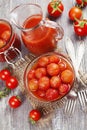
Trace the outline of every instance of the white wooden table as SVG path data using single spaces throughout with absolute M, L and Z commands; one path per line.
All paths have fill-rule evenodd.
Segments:
M 56 110 L 48 126 L 40 127 L 39 127 L 36 125 L 32 126 L 28 121 L 28 114 L 29 112 L 32 108 L 31 104 L 25 98 L 25 100 L 21 106 L 17 109 L 11 109 L 8 104 L 8 98 L 14 94 L 20 93 L 20 91 L 17 87 L 17 89 L 11 92 L 11 94 L 7 97 L 0 100 L 0 130 L 87 130 L 87 113 L 84 113 L 81 109 L 79 102 L 77 102 L 75 111 L 73 115 L 72 116 L 64 115 L 63 113 L 63 109 L 60 109 Z M 69 9 L 73 6 L 73 1 L 75 0 L 62 0 L 63 3 L 65 8 L 63 13 L 61 17 L 55 20 L 57 22 L 63 27 L 64 31 L 64 38 L 59 42 L 59 46 L 61 46 L 63 50 L 64 48 L 64 40 L 66 36 L 69 36 L 72 40 L 76 48 L 78 45 L 79 38 L 75 36 L 73 29 L 72 23 L 69 21 L 68 17 L 68 13 Z M 35 3 L 39 4 L 42 8 L 44 16 L 44 18 L 47 14 L 47 6 L 50 0 L 0 0 L 0 18 L 5 18 L 9 16 L 9 11 L 13 8 L 21 3 L 26 3 L 28 2 Z M 87 66 L 87 50 L 85 50 L 84 61 L 84 66 Z M 84 16 L 86 19 L 87 17 L 87 6 L 84 10 L 83 8 Z M 86 48 L 84 49 L 87 49 L 87 38 L 84 38 Z M 1 62 L 0 64 L 0 69 L 4 68 L 3 67 L 3 65 Z M 24 53 L 25 53 L 25 48 L 21 51 Z M 3 84 L 1 84 L 0 83 L 0 87 L 2 85 L 2 86 L 3 88 Z M 4 65 L 6 65 L 5 63 Z

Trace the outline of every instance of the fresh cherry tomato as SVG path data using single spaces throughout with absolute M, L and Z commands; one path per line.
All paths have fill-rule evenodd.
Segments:
M 29 83 L 28 86 L 29 84 L 29 89 L 32 91 L 36 91 L 38 88 L 38 80 L 36 79 L 31 79 L 30 81 L 29 79 Z
M 35 74 L 36 78 L 40 79 L 41 77 L 46 76 L 46 68 L 38 68 L 35 70 Z
M 16 88 L 18 85 L 18 81 L 16 77 L 10 76 L 6 81 L 6 86 L 7 88 L 12 89 Z
M 72 82 L 74 78 L 73 72 L 67 69 L 65 70 L 61 73 L 61 78 L 62 82 L 67 83 L 72 83 Z
M 7 80 L 9 78 L 11 74 L 9 70 L 8 69 L 4 69 L 0 71 L 0 79 L 5 80 Z
M 31 121 L 38 121 L 41 117 L 41 112 L 39 110 L 35 109 L 31 110 L 29 113 L 29 117 Z
M 50 85 L 50 81 L 48 77 L 46 76 L 45 76 L 39 79 L 39 89 L 42 90 L 47 91 L 45 90 L 49 89 Z
M 61 84 L 59 87 L 59 93 L 62 95 L 67 93 L 67 91 L 68 93 L 70 89 L 70 85 L 68 84 Z
M 35 78 L 35 69 L 34 71 L 33 69 L 29 71 L 28 74 L 28 78 L 29 80 L 33 78 Z
M 87 6 L 87 0 L 83 0 L 84 2 L 84 6 Z
M 83 19 L 83 20 L 78 21 L 80 22 L 75 22 L 74 25 L 74 29 L 75 33 L 79 36 L 87 36 L 87 20 Z
M 82 7 L 86 6 L 87 4 L 87 0 L 76 0 L 77 4 L 81 6 Z
M 47 65 L 48 63 L 49 65 L 49 61 L 48 57 L 44 57 L 46 56 L 42 57 L 38 60 L 38 66 L 42 67 L 46 67 Z
M 53 76 L 50 80 L 50 84 L 52 88 L 58 88 L 61 84 L 61 80 L 59 76 Z
M 52 0 L 54 1 L 49 2 L 47 9 L 50 16 L 57 18 L 58 17 L 61 15 L 64 9 L 64 7 L 61 1 L 56 0 Z
M 57 99 L 59 95 L 58 90 L 50 88 L 46 91 L 46 96 L 47 100 L 53 100 Z
M 72 7 L 69 11 L 69 15 L 68 13 L 70 20 L 75 21 L 73 20 L 80 19 L 82 16 L 82 10 L 77 7 Z
M 6 43 L 4 40 L 0 39 L 0 48 L 4 47 L 4 46 Z
M 54 76 L 59 74 L 60 71 L 59 66 L 58 64 L 54 63 L 49 63 L 51 64 L 47 65 L 47 72 L 50 76 Z
M 56 54 L 54 55 L 49 56 L 49 63 L 58 63 L 60 60 Z
M 76 0 L 77 4 L 81 4 L 80 5 L 84 3 L 84 1 L 82 0 Z
M 20 97 L 16 96 L 12 96 L 9 100 L 9 104 L 11 108 L 18 108 L 21 104 L 22 103 Z

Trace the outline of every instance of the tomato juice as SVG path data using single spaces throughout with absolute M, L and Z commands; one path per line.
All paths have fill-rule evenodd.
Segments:
M 36 55 L 39 55 L 47 52 L 52 51 L 56 48 L 57 42 L 55 38 L 57 36 L 57 32 L 56 29 L 50 27 L 46 27 L 46 26 L 40 23 L 42 19 L 42 16 L 40 15 L 32 15 L 32 16 L 26 19 L 23 25 L 23 27 L 25 30 L 28 29 L 27 31 L 24 32 L 23 30 L 22 35 L 22 39 L 25 45 L 29 50 L 32 53 Z
M 1 18 L 0 23 L 0 62 L 4 62 L 5 60 L 5 55 L 8 55 L 6 56 L 11 58 L 8 60 L 10 60 L 16 57 L 17 56 L 13 50 L 11 48 L 13 47 L 19 49 L 21 49 L 21 43 L 18 36 L 16 36 L 18 35 L 14 33 L 12 28 L 9 22 L 5 20 L 2 20 Z

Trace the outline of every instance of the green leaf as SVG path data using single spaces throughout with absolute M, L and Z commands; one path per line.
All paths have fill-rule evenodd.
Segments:
M 7 94 L 8 96 L 11 91 L 9 88 L 4 88 L 6 89 L 0 91 L 0 99 L 7 96 Z

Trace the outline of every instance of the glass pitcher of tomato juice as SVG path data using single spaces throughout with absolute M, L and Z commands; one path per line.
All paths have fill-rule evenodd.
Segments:
M 62 27 L 55 22 L 51 21 L 47 19 L 45 19 L 44 21 L 43 16 L 42 10 L 40 6 L 36 4 L 24 4 L 20 5 L 13 9 L 10 14 L 11 18 L 11 20 L 16 26 L 18 28 L 21 30 L 21 37 L 23 41 L 23 42 L 25 45 L 29 50 L 29 51 L 35 55 L 40 55 L 47 52 L 52 51 L 56 48 L 58 40 L 62 39 L 63 35 L 63 31 Z
M 17 35 L 14 31 L 11 25 L 7 20 L 1 19 L 0 20 L 0 62 L 5 62 L 5 61 L 9 62 L 9 60 L 11 60 L 15 58 L 17 56 L 20 51 L 19 51 L 21 48 L 21 43 L 18 36 Z

